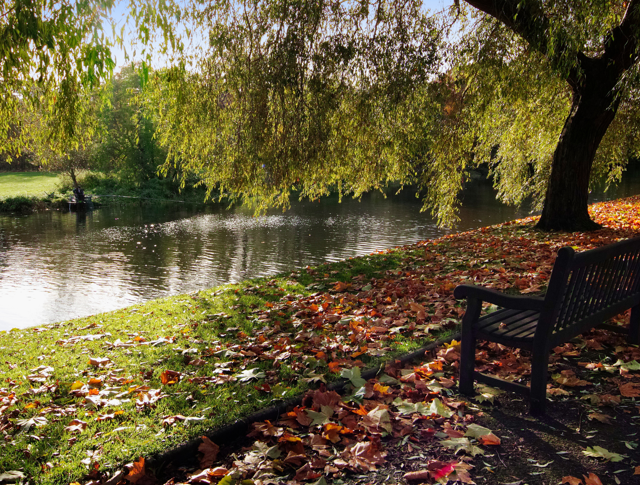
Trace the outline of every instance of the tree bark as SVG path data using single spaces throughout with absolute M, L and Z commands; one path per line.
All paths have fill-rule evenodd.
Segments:
M 555 151 L 542 214 L 537 227 L 544 230 L 585 231 L 599 229 L 599 225 L 591 220 L 588 211 L 589 181 L 591 170 L 598 146 L 615 116 L 619 103 L 617 85 L 621 74 L 602 59 L 592 59 L 582 56 L 580 64 L 582 69 L 579 79 L 569 79 L 573 89 L 572 107 L 563 128 Z
M 589 180 L 592 166 L 598 146 L 615 116 L 619 103 L 619 84 L 625 72 L 638 61 L 640 46 L 638 31 L 640 27 L 640 0 L 630 0 L 621 23 L 610 31 L 603 44 L 604 51 L 598 58 L 589 58 L 581 52 L 568 51 L 570 47 L 563 42 L 565 34 L 556 33 L 554 39 L 548 36 L 549 21 L 544 11 L 544 2 L 540 0 L 464 0 L 469 4 L 500 21 L 529 43 L 531 47 L 547 57 L 566 79 L 573 91 L 572 107 L 561 134 L 554 155 L 542 215 L 537 227 L 544 230 L 580 231 L 598 229 L 599 225 L 592 221 L 588 213 Z M 570 59 L 576 59 L 568 74 L 562 67 Z

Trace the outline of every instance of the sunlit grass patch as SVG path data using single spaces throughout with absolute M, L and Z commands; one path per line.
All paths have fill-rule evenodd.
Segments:
M 8 173 L 0 173 L 0 199 L 4 198 L 22 196 L 33 196 L 42 197 L 55 191 L 57 186 L 61 182 L 61 178 L 57 173 L 37 172 L 30 172 L 16 173 L 10 172 Z
M 95 470 L 103 470 L 172 447 L 255 411 L 300 394 L 309 387 L 338 379 L 341 369 L 353 366 L 374 367 L 378 362 L 419 346 L 432 338 L 425 331 L 418 340 L 409 325 L 400 325 L 392 336 L 366 332 L 375 319 L 368 310 L 355 314 L 362 307 L 363 293 L 370 290 L 372 278 L 383 278 L 386 272 L 395 271 L 401 260 L 400 253 L 387 253 L 309 268 L 271 279 L 256 279 L 237 284 L 160 300 L 101 315 L 35 328 L 0 333 L 1 372 L 4 380 L 0 386 L 1 427 L 6 439 L 0 445 L 0 470 L 19 470 L 39 483 L 70 483 Z M 347 281 L 339 291 L 333 290 L 341 279 Z

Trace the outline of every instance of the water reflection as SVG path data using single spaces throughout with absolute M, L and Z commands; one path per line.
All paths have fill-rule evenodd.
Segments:
M 447 231 L 438 228 L 426 214 L 420 212 L 421 203 L 411 193 L 385 198 L 379 193 L 365 195 L 361 201 L 328 198 L 321 203 L 301 202 L 285 213 L 275 211 L 257 219 L 246 209 L 209 208 L 204 214 L 195 208 L 182 205 L 155 207 L 102 208 L 88 213 L 47 212 L 26 216 L 0 216 L 0 330 L 42 324 L 111 310 L 141 301 L 237 281 L 251 276 L 271 274 L 325 261 L 334 261 L 380 249 L 440 236 Z M 477 184 L 466 189 L 459 230 L 466 230 L 524 216 L 525 212 L 498 204 L 489 184 Z M 607 198 L 638 193 L 639 176 L 608 194 Z

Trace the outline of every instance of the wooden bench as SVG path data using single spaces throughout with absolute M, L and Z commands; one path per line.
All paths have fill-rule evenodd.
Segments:
M 454 291 L 455 298 L 467 298 L 467 309 L 462 321 L 462 337 L 459 387 L 461 394 L 474 395 L 474 380 L 510 391 L 518 392 L 530 396 L 530 414 L 541 416 L 545 411 L 549 353 L 551 349 L 596 326 L 621 331 L 618 327 L 603 324 L 606 320 L 631 308 L 628 336 L 628 343 L 636 344 L 640 342 L 640 236 L 578 254 L 570 246 L 559 249 L 545 297 L 510 296 L 494 290 L 472 285 L 458 285 Z M 531 384 L 527 386 L 494 377 L 475 371 L 475 348 L 477 338 L 531 351 Z M 482 302 L 489 302 L 500 307 L 497 311 L 480 317 Z

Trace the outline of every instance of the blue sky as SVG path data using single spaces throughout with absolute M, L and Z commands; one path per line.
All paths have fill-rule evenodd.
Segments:
M 132 60 L 139 61 L 143 59 L 142 51 L 142 47 L 134 45 L 137 34 L 132 30 L 134 29 L 133 22 L 126 23 L 126 19 L 128 11 L 128 1 L 124 0 L 119 0 L 116 4 L 112 12 L 112 16 L 116 21 L 118 32 L 122 25 L 125 25 L 125 39 L 130 39 L 128 44 L 125 41 L 125 48 L 130 59 L 126 62 L 124 50 L 115 45 L 112 50 L 115 58 L 117 71 Z M 438 11 L 453 4 L 453 0 L 423 0 L 424 8 L 434 11 Z M 153 57 L 153 65 L 156 67 L 166 65 L 167 58 L 156 52 Z M 207 34 L 202 32 L 199 39 L 195 39 L 195 42 L 206 42 Z M 109 36 L 111 33 L 111 27 L 105 24 L 105 31 Z

